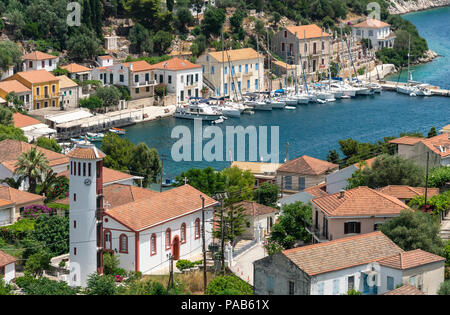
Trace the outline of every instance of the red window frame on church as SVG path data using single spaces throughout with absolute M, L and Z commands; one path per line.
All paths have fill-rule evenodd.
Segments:
M 150 241 L 150 255 L 152 256 L 157 254 L 157 247 L 156 242 L 157 240 L 156 235 L 154 232 L 151 236 Z
M 170 249 L 171 247 L 171 229 L 169 228 L 167 228 L 165 232 L 165 246 L 166 250 Z
M 198 217 L 195 221 L 195 233 L 194 238 L 196 239 L 200 238 L 200 220 Z
M 180 230 L 180 244 L 182 244 L 186 243 L 186 224 L 184 223 L 182 223 Z
M 119 252 L 122 253 L 128 253 L 128 239 L 127 235 L 123 234 L 121 234 L 119 238 Z M 123 239 L 126 239 L 125 244 L 123 244 Z M 126 246 L 123 246 L 124 245 Z

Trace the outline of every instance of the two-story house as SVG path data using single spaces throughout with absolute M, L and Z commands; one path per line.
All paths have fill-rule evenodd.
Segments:
M 424 196 L 426 192 L 427 198 L 430 198 L 439 194 L 439 188 L 413 187 L 405 185 L 387 185 L 389 186 L 382 187 L 377 189 L 378 191 L 396 198 L 403 202 L 403 203 L 408 204 L 411 199 L 418 196 Z
M 257 53 L 253 48 L 245 48 L 234 50 L 207 52 L 197 59 L 197 64 L 201 65 L 203 70 L 203 80 L 214 92 L 214 96 L 230 96 L 234 98 L 241 94 L 263 91 L 265 90 L 264 81 L 264 56 Z
M 31 71 L 19 72 L 5 80 L 7 81 L 16 80 L 28 88 L 32 91 L 32 100 L 33 104 L 30 109 L 38 109 L 50 107 L 58 107 L 60 102 L 59 83 L 59 79 L 49 72 L 45 70 L 29 70 Z
M 394 33 L 390 30 L 390 24 L 372 18 L 368 18 L 358 24 L 352 25 L 352 33 L 354 37 L 360 40 L 365 39 L 369 39 L 372 48 L 376 50 L 383 48 L 392 48 L 394 45 L 394 41 L 396 37 Z
M 64 66 L 60 66 L 62 67 L 60 68 L 68 71 L 68 75 L 67 76 L 71 79 L 75 79 L 80 81 L 91 80 L 91 75 L 92 69 L 75 63 L 74 63 L 69 64 Z
M 309 24 L 311 25 L 292 26 L 288 26 L 282 29 L 273 36 L 271 48 L 276 54 L 282 58 L 289 64 L 302 65 L 302 67 L 306 73 L 314 73 L 319 70 L 323 71 L 328 67 L 330 60 L 331 45 L 332 41 L 332 36 L 315 24 Z
M 313 242 L 321 242 L 328 241 L 345 237 L 352 235 L 369 233 L 377 230 L 379 225 L 383 224 L 387 220 L 399 216 L 401 211 L 409 209 L 405 204 L 396 198 L 365 186 L 361 186 L 349 190 L 317 198 L 312 199 L 313 211 L 312 225 L 309 230 L 313 237 Z
M 305 155 L 286 162 L 279 167 L 276 172 L 276 178 L 277 184 L 283 193 L 296 193 L 321 183 L 325 181 L 326 175 L 338 170 L 339 165 Z
M 64 75 L 60 75 L 62 76 L 57 76 L 60 82 L 59 86 L 60 88 L 61 100 L 62 104 L 65 109 L 70 108 L 75 108 L 79 106 L 79 103 L 80 89 L 79 85 L 68 77 Z
M 45 53 L 39 51 L 35 51 L 28 54 L 22 56 L 23 63 L 22 64 L 22 71 L 38 70 L 42 70 L 51 71 L 56 70 L 58 61 L 58 57 Z
M 254 262 L 254 295 L 344 295 L 351 290 L 355 290 L 365 295 L 383 294 L 393 290 L 400 285 L 411 285 L 425 294 L 432 295 L 436 293 L 444 279 L 445 258 L 420 250 L 404 251 L 382 233 L 378 231 L 366 234 L 352 236 L 320 244 L 315 244 L 282 251 Z
M 26 86 L 17 80 L 11 80 L 7 81 L 4 81 L 0 82 L 0 97 L 4 99 L 6 99 L 8 94 L 13 93 L 24 103 L 24 107 L 27 111 L 28 110 L 32 109 L 32 94 L 31 89 Z
M 152 65 L 152 69 L 154 70 L 154 79 L 159 84 L 166 84 L 169 93 L 175 93 L 176 95 L 177 102 L 185 102 L 191 97 L 201 97 L 201 92 L 203 85 L 203 77 L 202 68 L 200 65 L 194 64 L 189 61 L 175 57 L 175 58 Z
M 406 159 L 409 159 L 425 168 L 428 160 L 429 167 L 450 166 L 450 134 L 445 133 L 429 138 L 424 138 L 405 136 L 391 140 L 388 142 L 397 145 L 397 154 Z

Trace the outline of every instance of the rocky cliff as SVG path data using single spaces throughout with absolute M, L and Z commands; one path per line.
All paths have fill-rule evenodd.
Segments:
M 401 14 L 415 11 L 419 11 L 433 8 L 438 7 L 446 6 L 450 5 L 450 0 L 389 0 L 390 4 L 389 11 L 392 14 Z

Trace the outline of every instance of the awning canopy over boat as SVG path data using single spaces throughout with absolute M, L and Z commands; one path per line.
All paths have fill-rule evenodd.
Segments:
M 285 93 L 285 90 L 283 89 L 278 89 L 273 92 L 275 93 Z

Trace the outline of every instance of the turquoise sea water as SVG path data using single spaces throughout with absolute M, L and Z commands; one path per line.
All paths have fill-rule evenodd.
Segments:
M 296 110 L 274 110 L 270 112 L 257 112 L 253 115 L 243 115 L 239 118 L 230 118 L 218 126 L 224 131 L 226 126 L 239 125 L 244 126 L 279 126 L 279 139 L 280 163 L 285 159 L 285 143 L 289 142 L 289 157 L 293 158 L 305 154 L 325 160 L 329 149 L 339 149 L 338 139 L 354 138 L 359 141 L 377 141 L 386 136 L 396 136 L 405 131 L 418 131 L 426 134 L 433 125 L 438 129 L 450 123 L 450 98 L 438 97 L 415 98 L 390 92 L 384 92 L 380 95 L 341 100 L 325 104 L 312 104 L 304 106 L 298 106 Z M 444 88 L 450 88 L 450 7 L 442 8 L 404 15 L 406 18 L 416 25 L 421 35 L 427 39 L 429 47 L 442 56 L 430 63 L 414 67 L 413 78 Z M 171 147 L 178 139 L 171 139 L 172 129 L 177 125 L 187 126 L 193 134 L 193 121 L 170 118 L 127 127 L 127 136 L 132 142 L 137 143 L 142 141 L 155 148 L 164 155 L 164 178 L 172 178 L 187 169 L 211 166 L 218 170 L 228 166 L 229 162 L 218 161 L 176 162 L 171 159 Z M 223 158 L 230 153 L 223 152 Z

